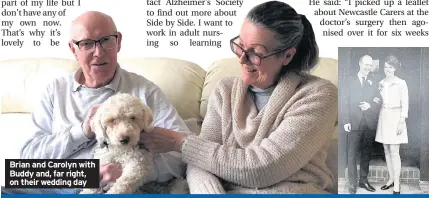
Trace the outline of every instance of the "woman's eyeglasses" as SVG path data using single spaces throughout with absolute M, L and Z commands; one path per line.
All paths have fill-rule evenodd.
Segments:
M 239 57 L 241 57 L 244 52 L 246 59 L 252 63 L 254 65 L 258 66 L 261 64 L 261 60 L 288 49 L 289 48 L 283 48 L 275 51 L 267 55 L 263 55 L 263 56 L 256 54 L 253 52 L 244 50 L 240 45 L 236 43 L 236 39 L 237 40 L 239 36 L 236 36 L 230 40 L 230 46 L 232 51 Z

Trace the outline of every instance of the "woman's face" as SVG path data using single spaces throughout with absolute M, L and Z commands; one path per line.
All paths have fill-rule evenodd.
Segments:
M 290 59 L 291 58 L 286 58 L 286 53 L 279 53 L 260 60 L 259 66 L 247 59 L 245 53 L 240 54 L 238 54 L 242 68 L 242 78 L 245 84 L 251 85 L 258 88 L 264 89 L 269 87 L 275 83 L 282 67 L 282 65 L 287 65 Z M 263 27 L 259 26 L 248 20 L 246 18 L 242 25 L 239 37 L 234 42 L 246 51 L 250 56 L 257 55 L 261 57 L 268 55 L 277 50 L 279 45 L 275 38 L 275 34 L 271 31 Z
M 396 71 L 395 67 L 392 66 L 387 63 L 385 63 L 384 72 L 387 78 L 388 77 L 394 76 L 395 71 Z

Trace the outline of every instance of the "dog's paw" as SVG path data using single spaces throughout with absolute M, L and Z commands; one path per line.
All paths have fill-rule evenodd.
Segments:
M 98 189 L 84 189 L 78 194 L 99 194 L 100 192 L 100 190 Z
M 106 193 L 107 194 L 132 194 L 133 192 L 131 188 L 129 187 L 131 186 L 125 185 L 121 185 L 116 183 L 116 184 L 111 187 Z

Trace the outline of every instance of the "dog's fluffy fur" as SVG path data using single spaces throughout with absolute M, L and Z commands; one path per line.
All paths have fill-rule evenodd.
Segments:
M 110 188 L 106 193 L 111 194 L 128 194 L 136 192 L 143 184 L 144 179 L 147 175 L 149 171 L 153 166 L 152 156 L 147 150 L 139 149 L 140 131 L 148 132 L 152 132 L 154 128 L 152 124 L 153 119 L 151 109 L 142 103 L 140 99 L 129 94 L 118 94 L 111 97 L 101 104 L 90 123 L 91 127 L 95 134 L 97 141 L 98 147 L 93 157 L 100 159 L 100 165 L 111 163 L 120 163 L 122 170 L 122 174 Z M 99 189 L 84 189 L 81 194 L 105 193 L 101 188 Z M 128 137 L 129 141 L 124 141 Z

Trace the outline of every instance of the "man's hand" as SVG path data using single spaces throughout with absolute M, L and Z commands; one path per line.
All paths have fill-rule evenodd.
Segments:
M 351 124 L 349 123 L 344 125 L 344 130 L 347 132 L 351 132 Z
M 360 107 L 362 111 L 365 111 L 369 109 L 370 108 L 371 108 L 370 104 L 366 102 L 360 102 L 359 108 Z
M 379 97 L 376 97 L 372 100 L 376 103 L 379 104 L 381 100 L 380 99 Z
M 158 127 L 155 127 L 153 131 L 149 133 L 143 132 L 142 132 L 140 136 L 141 140 L 145 148 L 151 152 L 159 153 L 163 153 L 173 151 L 181 152 L 180 148 L 185 136 L 183 133 L 181 133 L 167 129 Z
M 88 138 L 90 138 L 94 137 L 94 133 L 91 128 L 90 123 L 93 117 L 100 105 L 101 104 L 97 104 L 93 106 L 92 106 L 89 112 L 89 113 L 85 119 L 82 125 L 82 129 L 85 134 Z
M 101 186 L 104 186 L 112 182 L 115 182 L 122 174 L 122 169 L 120 165 L 121 164 L 111 163 L 109 164 L 107 164 L 100 166 L 100 182 Z

